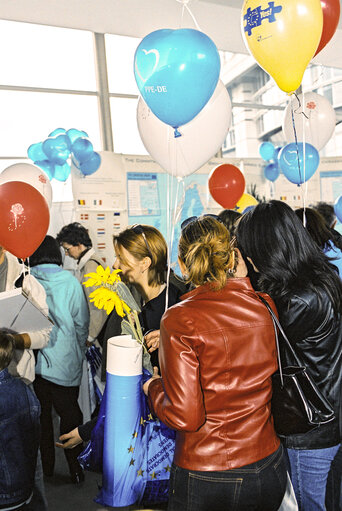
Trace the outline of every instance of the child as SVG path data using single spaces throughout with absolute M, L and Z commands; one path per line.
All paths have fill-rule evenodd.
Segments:
M 12 335 L 0 329 L 0 507 L 0 511 L 23 509 L 30 509 L 27 505 L 31 501 L 40 435 L 40 405 L 38 400 L 29 388 L 21 379 L 15 378 L 9 374 L 8 369 L 14 350 L 14 340 Z

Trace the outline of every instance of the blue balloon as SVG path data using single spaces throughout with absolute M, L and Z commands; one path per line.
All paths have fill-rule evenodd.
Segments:
M 275 150 L 275 149 L 274 145 L 270 142 L 263 142 L 259 147 L 259 153 L 262 158 L 266 161 L 268 161 L 274 158 Z
M 33 162 L 38 161 L 42 161 L 47 159 L 47 156 L 43 150 L 43 142 L 41 142 L 30 145 L 27 152 L 28 156 Z
M 285 176 L 290 182 L 297 184 L 301 184 L 309 180 L 313 176 L 317 169 L 320 161 L 319 153 L 315 147 L 308 143 L 305 144 L 305 167 L 304 164 L 304 158 L 303 143 L 299 142 L 297 147 L 296 143 L 290 143 L 283 147 L 279 154 L 278 161 L 279 161 L 279 165 Z M 299 166 L 298 163 L 298 155 L 299 157 Z
M 85 132 L 72 128 L 68 130 L 67 131 L 67 136 L 68 136 L 71 143 L 72 145 L 76 139 L 81 137 L 85 137 L 88 138 L 88 134 Z
M 336 216 L 341 223 L 342 221 L 342 194 L 335 202 L 334 207 L 334 211 L 336 215 Z
M 264 169 L 264 175 L 266 179 L 272 182 L 277 181 L 275 180 L 279 177 L 280 171 L 277 163 L 271 163 L 267 165 L 266 165 Z
M 252 206 L 248 206 L 243 210 L 242 214 L 244 214 L 248 212 L 249 211 L 253 210 L 256 206 L 257 205 L 250 205 Z
M 74 156 L 78 161 L 80 163 L 87 162 L 93 154 L 93 146 L 91 142 L 87 139 L 85 138 L 77 138 L 72 145 L 71 150 Z
M 276 162 L 277 164 L 279 154 L 283 146 L 278 146 L 274 148 L 274 153 L 273 158 L 274 162 Z
M 83 174 L 84 175 L 90 175 L 97 171 L 100 166 L 101 162 L 101 157 L 97 152 L 93 152 L 93 153 L 90 158 L 86 162 L 80 163 L 80 170 Z
M 67 162 L 62 165 L 55 165 L 55 169 L 54 178 L 59 181 L 64 182 L 66 181 L 70 174 L 71 168 L 70 170 L 70 166 Z
M 137 48 L 134 59 L 134 71 L 137 84 L 143 98 L 153 113 L 163 122 L 176 128 L 191 121 L 204 107 L 214 92 L 219 78 L 220 70 L 220 57 L 214 42 L 205 34 L 197 30 L 191 29 L 161 29 L 148 34 L 141 42 Z
M 76 167 L 79 171 L 80 169 L 80 164 L 77 160 L 72 154 L 71 157 L 71 161 L 75 168 Z
M 46 139 L 43 143 L 43 149 L 47 156 L 49 160 L 57 165 L 64 165 L 64 164 L 70 155 L 71 145 L 70 141 L 67 135 L 62 134 L 54 138 L 50 138 Z
M 61 134 L 66 134 L 66 130 L 62 128 L 57 128 L 48 135 L 50 137 L 54 137 Z
M 55 170 L 55 164 L 50 161 L 46 159 L 44 160 L 38 161 L 34 161 L 34 164 L 41 168 L 47 175 L 50 181 L 54 178 Z

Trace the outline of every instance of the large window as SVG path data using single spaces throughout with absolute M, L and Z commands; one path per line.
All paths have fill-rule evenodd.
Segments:
M 96 91 L 96 86 L 94 60 L 93 41 L 91 32 L 0 20 L 0 85 L 9 85 L 62 89 L 85 90 Z

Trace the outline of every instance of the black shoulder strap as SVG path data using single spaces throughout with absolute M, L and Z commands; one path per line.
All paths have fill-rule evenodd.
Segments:
M 28 272 L 26 269 L 24 272 L 20 274 L 18 278 L 16 280 L 14 284 L 15 287 L 18 288 L 22 287 L 24 278 L 28 273 Z

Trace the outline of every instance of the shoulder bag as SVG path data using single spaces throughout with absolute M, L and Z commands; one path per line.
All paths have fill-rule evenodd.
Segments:
M 268 303 L 263 297 L 259 295 L 260 299 L 268 309 L 270 313 L 274 327 L 279 369 L 272 377 L 273 392 L 272 401 L 272 412 L 276 432 L 280 435 L 285 436 L 305 433 L 318 426 L 325 424 L 334 420 L 335 416 L 334 410 L 328 401 L 322 394 L 307 372 L 305 367 L 300 361 L 280 324 L 279 320 Z M 282 367 L 279 347 L 278 328 L 281 334 L 284 344 L 284 349 L 289 352 L 295 364 L 291 366 Z

